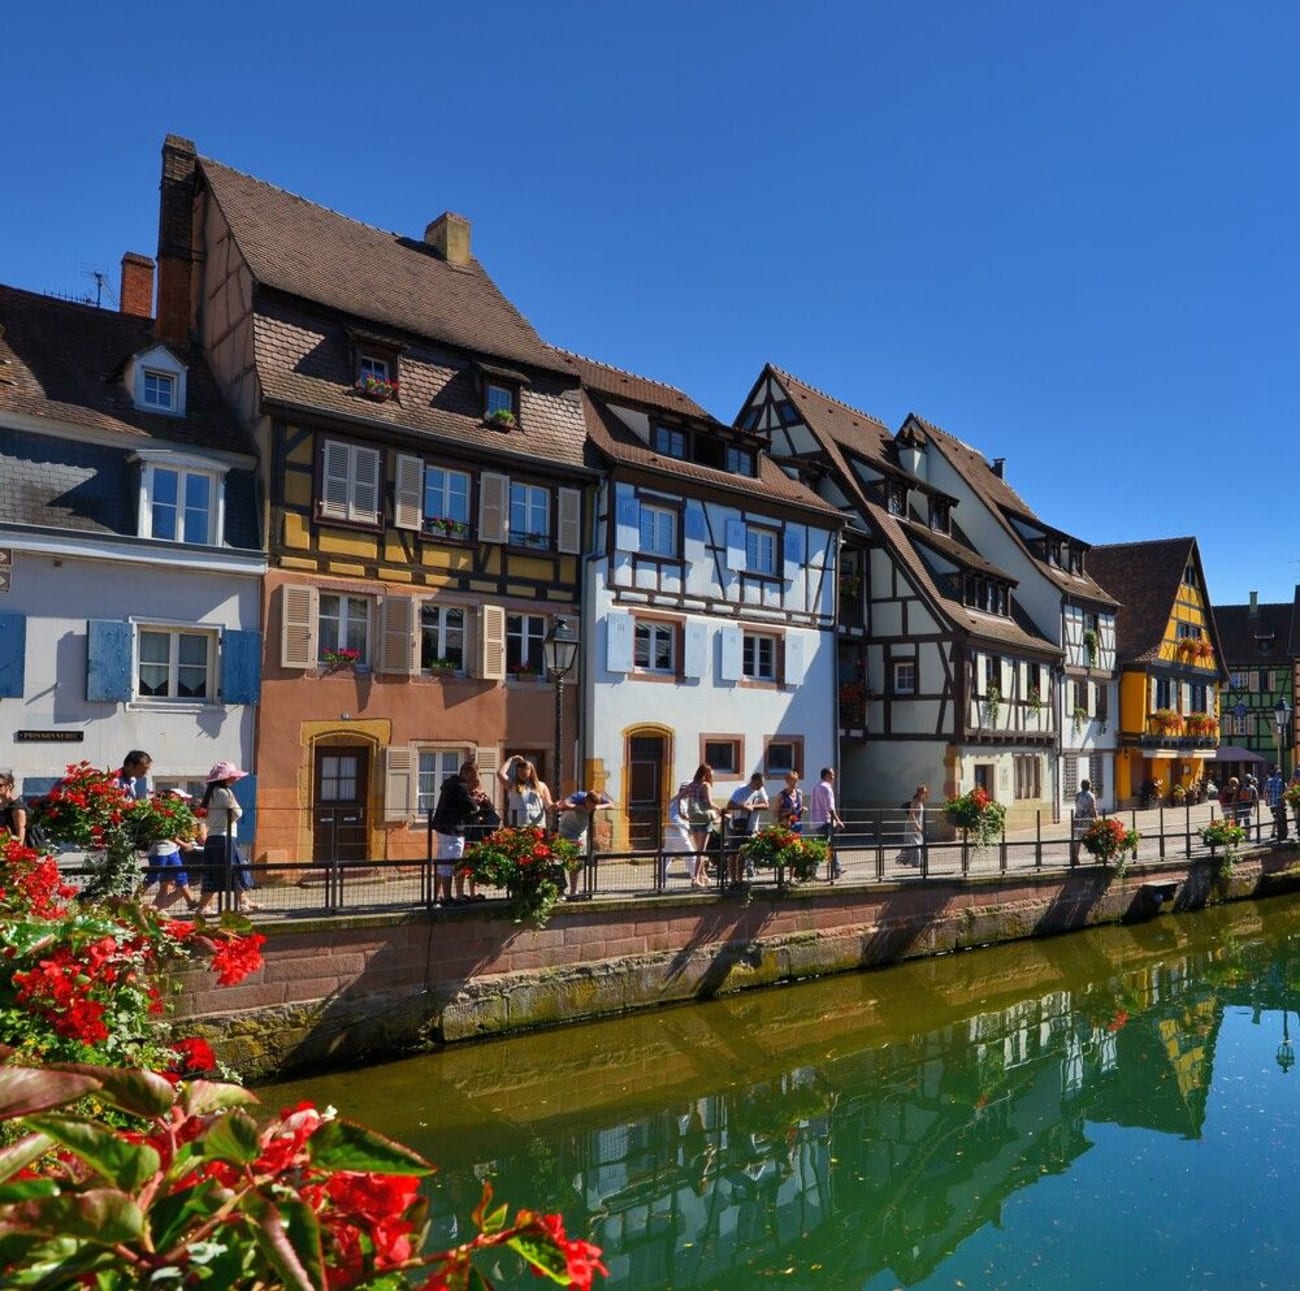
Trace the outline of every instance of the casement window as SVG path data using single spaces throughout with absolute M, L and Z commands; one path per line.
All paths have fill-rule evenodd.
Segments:
M 1018 800 L 1033 800 L 1041 797 L 1041 759 L 1036 756 L 1019 755 L 1014 757 L 1014 797 Z
M 317 644 L 317 658 L 323 661 L 328 653 L 344 650 L 357 651 L 356 663 L 361 666 L 368 665 L 370 656 L 370 626 L 372 602 L 369 597 L 320 592 L 319 597 Z
M 756 456 L 753 450 L 729 444 L 727 448 L 726 468 L 729 473 L 743 476 L 752 477 L 756 475 Z
M 1089 686 L 1087 682 L 1081 681 L 1072 682 L 1073 690 L 1073 710 L 1087 713 L 1089 708 L 1088 699 Z
M 742 643 L 742 672 L 744 677 L 752 680 L 769 681 L 777 681 L 780 638 L 762 633 L 744 632 Z
M 792 770 L 803 775 L 804 753 L 804 743 L 802 737 L 771 736 L 764 739 L 763 773 L 768 778 L 780 778 Z
M 468 473 L 427 464 L 424 471 L 423 509 L 422 526 L 426 532 L 447 537 L 464 537 L 469 534 L 471 481 Z
M 674 623 L 638 619 L 635 624 L 633 662 L 636 670 L 645 672 L 674 675 L 678 672 L 678 628 Z
M 946 534 L 950 532 L 950 507 L 947 502 L 931 499 L 929 505 L 929 518 L 928 523 L 931 530 Z
M 137 671 L 136 694 L 140 699 L 191 702 L 211 702 L 215 694 L 215 670 L 217 654 L 217 636 L 215 631 L 141 626 L 137 630 Z
M 1169 709 L 1174 707 L 1173 696 L 1174 689 L 1169 678 L 1162 677 L 1156 679 L 1155 690 L 1155 708 L 1160 709 Z
M 986 656 L 984 660 L 984 683 L 983 692 L 985 696 L 995 689 L 1001 693 L 1001 674 L 1002 670 L 1000 657 L 994 656 Z
M 498 381 L 489 380 L 484 383 L 484 418 L 488 421 L 512 425 L 519 419 L 518 391 L 511 386 Z
M 779 533 L 774 529 L 760 526 L 750 525 L 746 527 L 746 571 L 753 574 L 774 576 L 778 573 Z
M 200 545 L 217 545 L 221 544 L 222 473 L 218 471 L 164 465 L 156 461 L 145 460 L 141 469 L 140 532 L 142 537 Z
M 680 556 L 678 537 L 678 512 L 673 508 L 642 503 L 639 510 L 640 548 L 639 554 L 674 559 Z
M 687 460 L 690 438 L 688 432 L 682 428 L 655 424 L 652 435 L 652 445 L 655 452 L 681 460 Z
M 422 671 L 435 675 L 459 675 L 464 673 L 466 668 L 465 637 L 465 610 L 460 607 L 442 606 L 427 602 L 421 607 L 420 666 Z
M 256 703 L 260 697 L 261 633 L 206 625 L 140 622 L 125 619 L 87 621 L 86 699 L 91 702 L 207 705 Z
M 898 695 L 913 695 L 916 691 L 916 662 L 912 660 L 898 660 L 893 662 L 893 694 Z
M 743 739 L 738 736 L 721 736 L 707 735 L 701 737 L 701 761 L 709 765 L 715 773 L 715 777 L 740 776 L 743 765 Z
M 141 391 L 141 403 L 144 408 L 157 411 L 174 412 L 176 408 L 177 383 L 174 375 L 146 369 L 142 374 Z
M 377 382 L 388 383 L 390 379 L 390 367 L 387 359 L 377 357 L 367 354 L 361 354 L 358 365 L 358 378 L 362 383 L 369 379 Z
M 377 449 L 331 440 L 323 440 L 321 452 L 321 470 L 318 510 L 318 518 L 375 526 L 380 523 L 381 473 L 381 456 Z
M 1190 683 L 1189 692 L 1190 711 L 1194 713 L 1204 713 L 1208 711 L 1208 701 L 1207 686 L 1203 683 Z
M 1094 696 L 1094 716 L 1100 721 L 1106 721 L 1108 717 L 1108 687 L 1104 684 L 1099 684 L 1095 687 Z
M 510 486 L 509 537 L 510 544 L 541 548 L 550 546 L 550 490 L 541 486 L 512 482 Z
M 547 629 L 547 622 L 544 616 L 527 614 L 517 615 L 506 615 L 505 666 L 507 674 L 516 675 L 521 673 L 541 676 L 543 672 L 543 656 L 542 645 Z
M 1185 567 L 1182 583 L 1187 587 L 1195 589 L 1198 585 L 1198 581 L 1195 566 L 1190 563 Z
M 470 756 L 470 749 L 461 748 L 422 749 L 418 751 L 418 780 L 416 810 L 422 815 L 434 810 L 443 784 L 447 779 L 458 774 L 460 767 Z

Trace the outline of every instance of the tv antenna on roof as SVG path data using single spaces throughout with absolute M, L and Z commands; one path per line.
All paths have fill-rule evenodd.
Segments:
M 107 294 L 110 304 L 116 307 L 118 303 L 115 293 L 109 283 L 107 272 L 103 267 L 84 262 L 80 265 L 82 276 L 92 279 L 95 283 L 94 304 L 97 308 L 102 308 L 102 297 Z M 86 303 L 92 303 L 88 293 L 86 299 Z

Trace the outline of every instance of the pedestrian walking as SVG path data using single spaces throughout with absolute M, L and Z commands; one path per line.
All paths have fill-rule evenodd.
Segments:
M 919 865 L 924 844 L 924 819 L 925 807 L 928 796 L 928 785 L 920 784 L 907 805 L 907 812 L 904 825 L 904 849 L 900 858 L 903 865 Z
M 248 896 L 253 885 L 251 873 L 238 847 L 238 822 L 244 813 L 234 794 L 233 786 L 248 774 L 229 761 L 216 762 L 210 770 L 200 808 L 205 814 L 207 834 L 204 846 L 201 897 L 197 913 L 202 916 L 208 914 L 219 893 L 230 892 L 236 897 L 236 909 L 242 913 L 256 912 L 260 907 Z
M 719 826 L 721 813 L 712 800 L 713 769 L 708 763 L 701 763 L 692 780 L 680 786 L 677 795 L 682 802 L 692 837 L 695 853 L 691 878 L 691 887 L 702 888 L 709 885 L 707 874 L 707 854 L 711 833 Z
M 1080 839 L 1095 822 L 1098 816 L 1097 802 L 1088 779 L 1080 781 L 1080 786 L 1075 798 L 1072 819 L 1070 859 L 1072 865 L 1078 863 Z
M 836 774 L 833 768 L 823 767 L 820 773 L 820 780 L 810 794 L 809 822 L 813 834 L 825 839 L 828 845 L 828 857 L 830 865 L 830 877 L 834 879 L 842 877 L 844 870 L 835 853 L 834 836 L 836 829 L 843 829 L 843 822 L 837 811 L 834 785 Z

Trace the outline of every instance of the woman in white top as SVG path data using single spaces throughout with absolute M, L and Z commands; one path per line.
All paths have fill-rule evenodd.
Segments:
M 237 910 L 247 913 L 260 909 L 247 895 L 252 886 L 251 874 L 240 853 L 236 841 L 238 820 L 244 814 L 233 793 L 233 785 L 248 774 L 229 762 L 219 762 L 212 767 L 200 806 L 206 813 L 207 836 L 204 847 L 202 895 L 197 914 L 208 914 L 219 892 L 229 890 L 226 877 L 237 893 Z
M 667 881 L 668 875 L 669 857 L 673 855 L 689 856 L 696 850 L 690 827 L 683 811 L 683 804 L 680 796 L 674 796 L 670 802 L 668 823 L 664 831 L 661 853 L 661 886 Z M 690 876 L 692 866 L 689 860 L 684 863 L 686 867 L 686 877 Z
M 904 849 L 901 860 L 903 864 L 914 865 L 920 862 L 924 841 L 924 820 L 925 804 L 928 797 L 928 786 L 923 784 L 917 787 L 908 805 L 904 829 Z
M 506 787 L 507 825 L 545 828 L 554 803 L 548 786 L 538 778 L 535 766 L 524 757 L 515 754 L 498 771 L 499 778 Z

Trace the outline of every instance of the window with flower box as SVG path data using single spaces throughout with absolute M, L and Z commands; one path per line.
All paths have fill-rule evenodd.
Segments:
M 436 537 L 467 538 L 470 532 L 470 496 L 471 482 L 469 473 L 433 465 L 425 465 L 422 526 L 424 531 Z
M 550 527 L 550 490 L 544 487 L 512 481 L 510 485 L 509 518 L 509 540 L 511 544 L 537 549 L 546 549 L 551 546 Z
M 517 679 L 540 679 L 543 675 L 543 654 L 542 645 L 547 629 L 547 621 L 544 616 L 528 614 L 506 615 L 506 674 Z
M 465 629 L 465 610 L 458 606 L 442 606 L 427 602 L 421 606 L 420 638 L 420 671 L 436 676 L 463 675 L 466 670 Z
M 370 628 L 372 601 L 367 597 L 324 592 L 319 593 L 318 627 L 318 661 L 329 664 L 343 662 L 365 667 L 369 662 Z
M 518 387 L 499 380 L 489 379 L 484 382 L 483 391 L 483 417 L 488 424 L 505 430 L 510 429 L 518 423 L 520 413 Z

